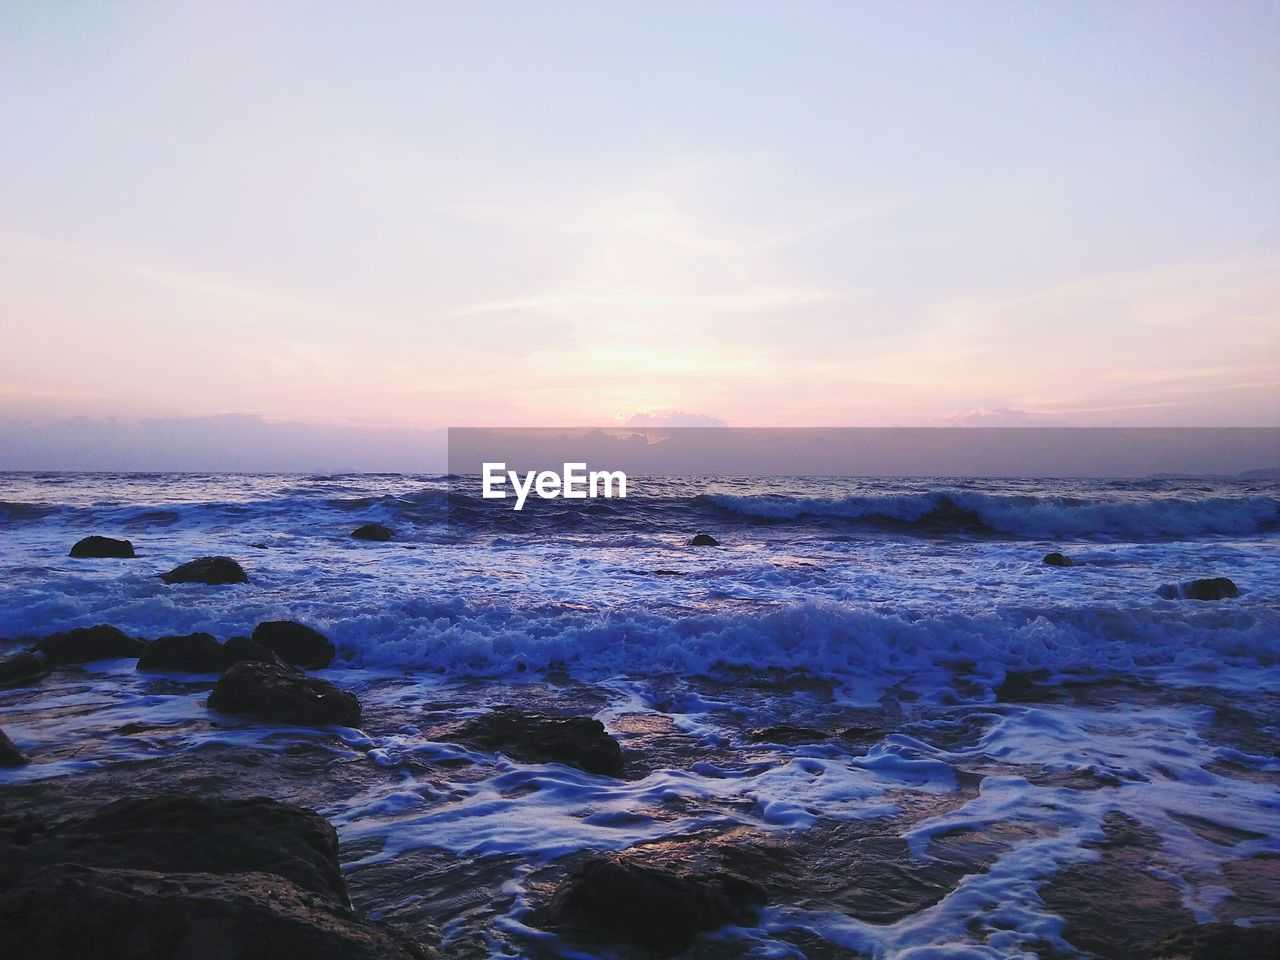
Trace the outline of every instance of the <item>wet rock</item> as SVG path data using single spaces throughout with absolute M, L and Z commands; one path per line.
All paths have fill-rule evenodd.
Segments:
M 0 806 L 0 854 L 8 861 L 14 846 L 21 847 L 28 846 L 40 837 L 48 834 L 50 827 L 49 821 L 40 815 L 28 813 L 11 813 Z M 0 867 L 0 889 L 8 882 L 8 872 Z
M 46 960 L 57 957 L 91 957 L 101 960 L 197 960 L 214 957 L 266 960 L 277 957 L 305 957 L 311 960 L 421 960 L 431 954 L 382 924 L 361 918 L 343 906 L 266 873 L 250 873 L 227 876 L 195 872 L 167 874 L 66 863 L 39 870 L 18 887 L 0 895 L 0 930 L 4 931 L 6 960 Z
M 993 689 L 999 702 L 1041 702 L 1049 690 L 1048 681 L 1050 677 L 1049 671 L 1042 669 L 1029 671 L 1008 670 L 1003 681 Z
M 1241 827 L 1217 822 L 1207 817 L 1173 811 L 1168 811 L 1169 817 L 1188 827 L 1200 838 L 1223 847 L 1233 847 L 1240 843 L 1266 840 L 1266 834 L 1245 829 Z M 1280 906 L 1280 886 L 1276 886 L 1277 894 L 1277 906 Z M 1272 879 L 1280 885 L 1280 873 Z M 1275 863 L 1280 866 L 1280 857 L 1276 857 Z M 1224 864 L 1224 871 L 1233 864 Z
M 275 654 L 286 663 L 312 669 L 327 667 L 333 660 L 336 652 L 333 644 L 316 630 L 293 621 L 269 621 L 257 624 L 252 635 L 253 641 Z
M 1073 561 L 1062 553 L 1054 551 L 1049 553 L 1044 556 L 1042 562 L 1043 564 L 1057 567 L 1069 567 L 1074 565 Z
M 284 666 L 284 662 L 277 655 L 249 637 L 239 636 L 233 636 L 227 640 L 223 647 L 223 653 L 226 667 L 243 662 L 259 662 L 268 663 Z
M 1280 854 L 1266 852 L 1224 863 L 1220 869 L 1229 893 L 1215 908 L 1215 916 L 1222 920 L 1246 920 L 1256 923 L 1280 917 Z
M 692 546 L 719 546 L 720 542 L 709 534 L 699 533 L 694 536 L 688 543 Z
M 698 934 L 712 931 L 727 925 L 753 925 L 766 898 L 763 889 L 749 881 L 730 874 L 680 874 L 605 858 L 592 858 L 578 865 L 556 891 L 548 905 L 535 914 L 534 924 L 576 937 L 632 944 L 668 955 L 686 950 Z
M 1151 956 L 1153 960 L 1245 960 L 1276 960 L 1280 955 L 1280 926 L 1274 925 L 1242 927 L 1227 923 L 1196 924 L 1163 940 Z
M 607 734 L 601 721 L 586 717 L 555 717 L 504 706 L 464 724 L 447 737 L 489 752 L 500 752 L 514 759 L 535 763 L 558 762 L 577 767 L 587 772 L 601 774 L 616 774 L 622 767 L 621 750 L 617 742 Z
M 349 534 L 354 538 L 365 540 L 383 542 L 390 540 L 394 534 L 390 528 L 378 523 L 371 523 L 360 526 Z
M 56 664 L 81 663 L 107 659 L 139 657 L 146 649 L 146 642 L 127 635 L 114 626 L 106 625 L 96 625 L 51 634 L 37 641 L 34 649 Z
M 239 563 L 230 558 L 222 556 L 213 556 L 200 558 L 181 565 L 166 573 L 159 575 L 166 584 L 185 583 L 198 583 L 210 585 L 219 585 L 250 582 L 247 575 Z
M 34 682 L 47 675 L 51 670 L 50 661 L 43 655 L 30 650 L 0 659 L 0 686 L 16 685 Z
M 1025 776 L 1029 783 L 1044 787 L 1063 787 L 1074 790 L 1095 790 L 1119 787 L 1125 782 L 1116 775 L 1090 767 L 1081 767 L 1074 769 L 1043 769 L 1026 772 Z
M 11 853 L 9 867 L 17 877 L 52 864 L 73 861 L 82 865 L 159 872 L 191 872 L 220 875 L 246 873 L 272 874 L 339 905 L 347 906 L 347 893 L 339 866 L 337 836 L 331 825 L 316 812 L 267 798 L 215 799 L 175 792 L 151 798 L 119 800 L 105 805 L 88 817 L 55 827 L 41 842 Z
M 969 875 L 984 870 L 1011 846 L 1014 838 L 1000 830 L 988 830 L 985 835 L 958 835 L 934 841 L 923 861 L 914 857 L 902 837 L 876 831 L 875 824 L 819 823 L 807 830 L 790 832 L 783 838 L 724 844 L 719 852 L 721 863 L 733 873 L 748 876 L 766 888 L 770 896 L 806 910 L 836 911 L 869 923 L 893 924 L 939 903 Z
M 888 731 L 880 728 L 863 726 L 853 726 L 842 729 L 839 733 L 839 738 L 845 740 L 860 744 L 874 744 L 886 736 Z
M 69 556 L 75 558 L 132 558 L 136 556 L 132 544 L 129 540 L 93 535 L 84 538 L 75 543 L 69 552 Z
M 504 952 L 511 956 L 537 956 L 530 949 L 520 950 L 498 947 L 494 934 L 511 905 L 510 879 L 517 874 L 523 861 L 516 855 L 461 856 L 445 850 L 429 847 L 401 851 L 389 862 L 383 858 L 383 840 L 371 837 L 363 841 L 357 839 L 343 844 L 343 856 L 353 863 L 345 873 L 356 909 L 377 909 L 379 921 L 394 925 L 396 929 L 422 943 L 439 942 L 441 924 L 449 926 L 448 960 L 489 960 Z M 450 918 L 466 918 L 465 922 L 450 922 Z M 390 895 L 395 891 L 405 891 L 405 895 Z M 539 960 L 553 960 L 548 955 Z
M 196 633 L 188 635 L 160 637 L 150 643 L 139 659 L 138 670 L 168 670 L 198 673 L 220 673 L 237 663 L 258 662 L 285 666 L 284 662 L 272 652 L 248 637 L 232 637 L 225 643 L 220 643 L 208 633 Z
M 219 673 L 227 666 L 223 645 L 208 633 L 194 633 L 187 635 L 176 635 L 160 637 L 151 642 L 139 658 L 137 670 L 172 670 L 199 673 Z
M 1063 938 L 1081 951 L 1102 958 L 1130 958 L 1151 956 L 1168 932 L 1193 925 L 1195 918 L 1183 904 L 1182 890 L 1174 883 L 1158 876 L 1160 838 L 1154 831 L 1125 814 L 1112 812 L 1103 819 L 1104 838 L 1084 845 L 1102 853 L 1096 862 L 1071 864 L 1057 871 L 1038 893 L 1047 908 L 1064 918 Z
M 0 731 L 0 767 L 10 768 L 22 766 L 28 763 L 27 758 L 1 728 Z
M 1189 599 L 1209 601 L 1238 597 L 1239 591 L 1233 581 L 1225 577 L 1199 579 L 1178 585 L 1167 584 L 1159 588 L 1158 594 L 1165 599 Z
M 329 725 L 356 726 L 360 721 L 361 707 L 356 696 L 324 680 L 306 677 L 289 667 L 265 663 L 245 662 L 232 666 L 216 684 L 208 700 L 209 708 L 223 712 L 248 714 L 271 721 L 307 726 Z
M 753 743 L 770 743 L 791 745 L 820 743 L 830 738 L 830 734 L 824 731 L 813 728 L 783 724 L 762 728 L 755 729 L 750 732 L 748 739 Z

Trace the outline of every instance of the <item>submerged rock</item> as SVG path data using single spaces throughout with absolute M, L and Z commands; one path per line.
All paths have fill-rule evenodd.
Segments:
M 200 583 L 210 585 L 218 585 L 249 582 L 247 575 L 239 563 L 230 558 L 222 556 L 212 556 L 199 558 L 181 565 L 166 573 L 159 575 L 166 584 L 185 583 Z
M 1184 906 L 1182 888 L 1152 868 L 1160 847 L 1160 838 L 1155 831 L 1126 814 L 1113 811 L 1103 817 L 1104 838 L 1084 845 L 1099 852 L 1097 861 L 1068 864 L 1057 871 L 1038 891 L 1045 906 L 1065 919 L 1062 937 L 1082 952 L 1101 957 L 1149 957 L 1168 932 L 1194 924 L 1195 916 Z
M 390 528 L 378 523 L 370 523 L 361 526 L 351 532 L 350 536 L 358 539 L 383 542 L 390 540 L 394 534 Z
M 28 763 L 27 758 L 1 728 L 0 731 L 0 767 L 15 767 L 22 766 Z
M 687 950 L 696 935 L 729 925 L 752 925 L 766 899 L 763 889 L 750 881 L 728 874 L 696 875 L 671 872 L 604 858 L 592 858 L 577 866 L 557 890 L 546 907 L 535 914 L 534 922 L 539 926 L 580 937 L 632 944 L 668 955 Z
M 1158 592 L 1160 596 L 1166 599 L 1177 599 L 1182 598 L 1209 601 L 1238 597 L 1239 591 L 1234 582 L 1225 577 L 1199 579 L 1178 585 L 1168 584 L 1160 587 Z
M 233 665 L 217 683 L 208 699 L 208 707 L 222 712 L 250 714 L 266 720 L 306 726 L 328 725 L 357 726 L 361 716 L 361 706 L 354 694 L 343 690 L 328 681 L 307 677 L 286 666 L 254 662 L 246 662 Z
M 25 651 L 0 660 L 0 685 L 13 685 L 32 682 L 46 676 L 51 670 L 50 660 L 45 656 L 33 651 Z
M 1227 923 L 1196 924 L 1163 940 L 1151 956 L 1153 960 L 1273 960 L 1280 956 L 1280 925 L 1242 927 Z
M 502 706 L 485 715 L 466 722 L 449 737 L 486 751 L 502 753 L 514 759 L 535 763 L 558 762 L 577 767 L 587 772 L 601 774 L 616 774 L 622 767 L 621 747 L 606 732 L 601 721 L 586 717 L 556 717 Z
M 1057 567 L 1070 567 L 1075 565 L 1073 561 L 1062 553 L 1054 551 L 1049 553 L 1044 556 L 1042 562 L 1043 564 Z
M 293 621 L 260 622 L 253 631 L 252 639 L 261 646 L 275 654 L 286 663 L 313 669 L 326 667 L 330 665 L 336 653 L 334 645 L 318 631 Z
M 688 543 L 692 546 L 719 546 L 720 542 L 711 535 L 703 533 L 698 533 Z
M 118 539 L 95 535 L 84 538 L 75 543 L 69 552 L 69 556 L 75 558 L 132 558 L 136 556 L 131 542 L 126 539 Z
M 127 635 L 117 628 L 109 625 L 90 626 L 51 634 L 37 641 L 34 649 L 45 655 L 52 662 L 58 664 L 91 662 L 95 660 L 139 657 L 146 649 L 147 645 L 144 641 Z

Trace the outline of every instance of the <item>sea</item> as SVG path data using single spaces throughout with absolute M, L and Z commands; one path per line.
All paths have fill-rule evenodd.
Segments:
M 1044 889 L 1063 868 L 1097 861 L 1105 825 L 1122 815 L 1160 838 L 1150 869 L 1190 918 L 1207 923 L 1232 901 L 1231 864 L 1280 856 L 1280 481 L 1208 479 L 1102 480 L 632 477 L 626 500 L 532 501 L 519 513 L 484 502 L 456 477 L 431 475 L 3 473 L 0 485 L 0 654 L 50 632 L 105 623 L 142 638 L 205 631 L 222 640 L 279 618 L 311 624 L 337 644 L 338 662 L 318 674 L 359 692 L 372 719 L 361 728 L 309 734 L 206 721 L 209 678 L 140 676 L 127 661 L 90 664 L 38 704 L 23 690 L 0 690 L 0 725 L 36 762 L 0 775 L 0 790 L 41 783 L 66 790 L 159 759 L 171 765 L 212 745 L 284 753 L 297 737 L 327 737 L 332 758 L 368 771 L 343 788 L 301 790 L 338 828 L 354 902 L 374 916 L 425 918 L 458 956 L 610 956 L 562 941 L 531 922 L 555 865 L 586 851 L 653 856 L 701 843 L 707 863 L 742 839 L 802 851 L 805 837 L 884 834 L 901 843 L 906 872 L 943 861 L 939 842 L 961 834 L 995 838 L 979 859 L 924 897 L 900 896 L 901 909 L 872 909 L 857 894 L 857 875 L 877 866 L 848 854 L 849 881 L 837 892 L 819 876 L 775 883 L 757 926 L 719 933 L 729 956 L 1021 957 L 1071 954 L 1070 921 Z M 476 752 L 432 734 L 451 723 L 508 702 L 599 718 L 632 758 L 623 779 Z M 236 558 L 251 582 L 228 586 L 166 585 L 157 574 L 209 554 Z M 493 895 L 431 899 L 399 865 L 430 855 L 437 875 L 454 868 Z M 127 561 L 70 559 L 70 545 L 89 534 L 129 538 L 138 556 Z M 1164 589 L 1204 577 L 1230 577 L 1240 595 L 1209 602 Z M 352 529 L 374 521 L 395 531 L 385 544 L 352 539 Z M 1048 551 L 1065 553 L 1072 566 L 1045 565 Z M 719 546 L 691 546 L 697 533 L 712 535 Z

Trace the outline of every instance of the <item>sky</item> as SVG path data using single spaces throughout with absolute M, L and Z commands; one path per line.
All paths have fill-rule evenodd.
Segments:
M 129 431 L 206 429 L 260 443 L 263 424 L 330 433 L 338 461 L 381 436 L 465 425 L 609 424 L 654 417 L 745 426 L 927 425 L 1280 426 L 1280 5 L 1269 2 L 733 2 L 93 3 L 0 0 L 0 343 L 0 452 L 49 444 L 120 444 Z

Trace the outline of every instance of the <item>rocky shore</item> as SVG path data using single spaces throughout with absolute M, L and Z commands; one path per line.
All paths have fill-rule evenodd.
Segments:
M 107 625 L 48 634 L 0 660 L 0 716 L 16 740 L 0 736 L 0 762 L 13 768 L 0 793 L 0 935 L 5 957 L 403 957 L 560 956 L 744 956 L 775 906 L 842 915 L 870 924 L 896 924 L 930 909 L 1038 833 L 1013 817 L 931 833 L 921 848 L 910 838 L 921 823 L 959 809 L 1003 776 L 1082 796 L 1123 788 L 1126 777 L 1088 764 L 1064 770 L 992 758 L 977 747 L 1006 704 L 1181 704 L 1189 695 L 1122 680 L 1051 684 L 1042 676 L 1009 674 L 992 704 L 916 710 L 905 695 L 873 709 L 844 709 L 823 681 L 761 673 L 739 683 L 668 677 L 668 710 L 618 708 L 617 691 L 556 676 L 446 684 L 428 704 L 403 700 L 411 678 L 338 671 L 315 677 L 334 660 L 334 645 L 306 624 L 275 620 L 224 642 L 206 634 L 138 639 Z M 430 844 L 431 805 L 513 763 L 543 765 L 553 774 L 532 781 L 513 768 L 498 791 L 516 816 L 522 791 L 552 791 L 560 768 L 589 778 L 602 797 L 619 796 L 664 771 L 695 771 L 730 778 L 784 764 L 809 763 L 816 778 L 830 764 L 903 737 L 952 757 L 950 780 L 897 790 L 882 813 L 841 819 L 781 809 L 756 829 L 705 816 L 702 827 L 625 846 L 517 854 Z M 1156 833 L 1124 814 L 1107 814 L 1088 861 L 1045 870 L 1038 897 L 1062 920 L 1061 947 L 1047 939 L 1033 947 L 1037 956 L 1160 957 L 1274 957 L 1280 941 L 1280 855 L 1247 853 L 1254 836 L 1216 822 L 1210 811 L 1187 826 L 1243 853 L 1220 869 L 1224 895 L 1207 923 L 1187 908 Z M 1200 693 L 1206 737 L 1277 756 L 1274 700 L 1245 703 Z M 331 825 L 325 813 L 398 804 L 420 805 L 426 840 L 399 847 L 392 832 L 362 834 L 362 813 Z M 736 703 L 716 740 L 682 729 L 680 698 L 720 699 L 732 688 Z M 873 956 L 796 926 L 771 929 L 773 940 L 813 959 Z M 673 790 L 646 818 L 686 818 L 699 801 Z M 1276 773 L 1224 768 L 1216 773 L 1280 785 Z M 605 830 L 614 815 L 604 803 L 594 816 Z M 1001 936 L 997 912 L 983 937 Z M 389 742 L 430 747 L 393 751 Z

